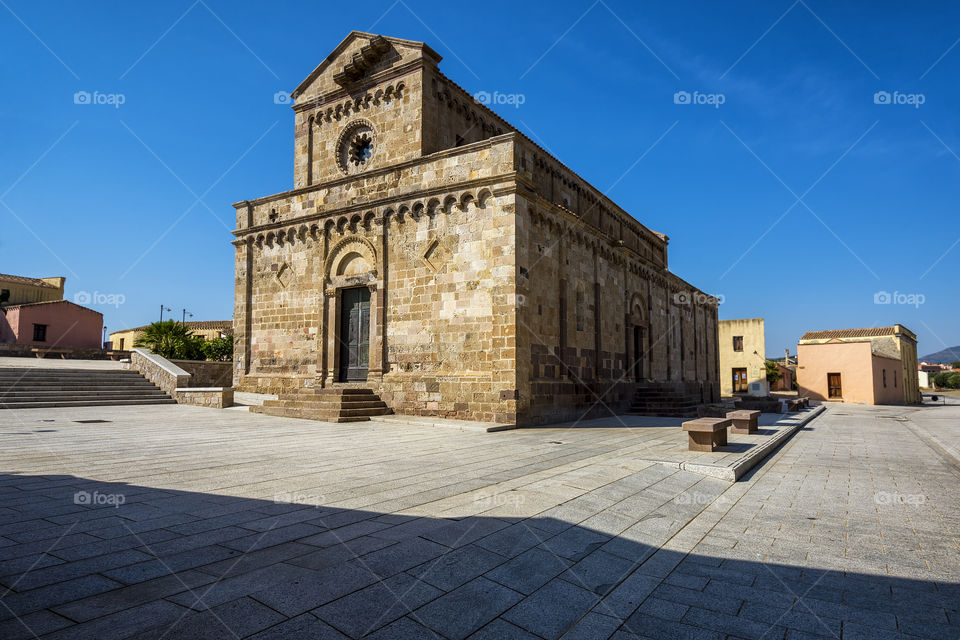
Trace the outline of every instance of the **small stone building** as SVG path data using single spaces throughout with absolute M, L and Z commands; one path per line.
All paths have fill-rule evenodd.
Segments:
M 62 300 L 64 295 L 65 277 L 50 277 L 38 278 L 5 274 L 0 274 L 0 294 L 6 293 L 7 300 L 6 304 L 11 305 Z
M 65 300 L 51 300 L 49 301 L 17 304 L 4 307 L 6 312 L 0 315 L 0 344 L 18 344 L 50 349 L 101 349 L 103 318 L 101 313 Z
M 917 348 L 916 335 L 905 327 L 898 324 L 891 327 L 882 327 L 806 332 L 798 343 L 798 379 L 799 393 L 815 399 L 862 404 L 917 404 L 923 402 L 919 387 Z
M 206 321 L 188 321 L 184 323 L 193 335 L 208 340 L 233 335 L 233 320 L 208 320 Z M 150 325 L 144 325 L 109 333 L 110 348 L 118 350 L 128 350 L 134 347 L 137 340 Z
M 624 411 L 643 383 L 664 383 L 706 402 L 718 399 L 717 302 L 667 270 L 667 236 L 650 230 L 440 72 L 440 56 L 424 43 L 353 32 L 293 91 L 295 123 L 294 189 L 236 204 L 236 389 L 294 396 L 341 385 L 371 388 L 394 412 L 475 420 L 531 424 Z
M 766 382 L 765 331 L 763 318 L 720 320 L 718 328 L 719 341 L 720 383 L 721 393 L 727 396 L 737 393 L 748 393 L 750 383 L 762 383 L 766 391 Z

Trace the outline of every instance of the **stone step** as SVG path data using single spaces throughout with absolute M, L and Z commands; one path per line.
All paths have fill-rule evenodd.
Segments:
M 363 398 L 376 397 L 373 390 L 364 388 L 320 388 L 322 389 L 302 390 L 291 393 L 287 393 L 281 394 L 281 397 L 294 398 L 302 397 L 315 398 L 326 398 L 335 399 L 343 397 L 359 397 Z
M 294 406 L 302 408 L 331 409 L 341 408 L 350 409 L 375 409 L 386 408 L 387 406 L 383 401 L 379 400 L 348 401 L 340 402 L 300 399 L 302 398 L 290 399 L 281 399 L 274 400 L 266 400 L 263 404 L 267 406 Z
M 0 409 L 23 408 L 52 408 L 57 407 L 174 404 L 175 400 L 136 371 L 80 369 L 74 370 L 0 368 Z
M 313 389 L 302 389 L 295 393 L 281 394 L 278 399 L 265 401 L 262 406 L 251 407 L 251 411 L 268 415 L 302 418 L 331 422 L 366 421 L 371 417 L 387 415 L 393 412 L 370 387 L 328 387 Z
M 131 390 L 133 391 L 156 388 L 155 385 L 146 380 L 140 382 L 132 381 L 126 381 L 117 384 L 83 383 L 69 384 L 62 383 L 58 384 L 50 383 L 39 384 L 21 383 L 5 386 L 0 382 L 0 393 L 4 390 L 16 391 L 25 390 L 34 390 L 48 392 L 56 392 L 66 390 Z
M 295 410 L 304 413 L 312 413 L 345 417 L 373 416 L 390 414 L 390 410 L 384 405 L 377 407 L 351 408 L 346 408 L 333 404 L 317 405 L 313 405 L 297 403 L 290 403 L 268 404 L 265 402 L 262 406 L 268 409 L 277 409 L 281 408 Z
M 132 399 L 94 400 L 54 401 L 28 402 L 4 402 L 0 401 L 0 409 L 54 408 L 61 407 L 104 406 L 143 405 L 170 404 L 176 404 L 174 399 L 167 397 L 150 399 L 136 398 Z
M 105 377 L 97 376 L 87 376 L 67 377 L 53 376 L 49 377 L 11 376 L 0 377 L 0 386 L 15 384 L 79 384 L 84 383 L 115 384 L 134 383 L 145 379 L 140 376 Z
M 699 414 L 697 408 L 700 403 L 700 398 L 668 384 L 646 383 L 636 386 L 628 414 L 633 415 L 672 417 L 695 417 Z
M 249 408 L 252 412 L 281 417 L 286 417 L 308 419 L 318 421 L 339 423 L 342 422 L 348 422 L 369 421 L 371 416 L 342 416 L 337 413 L 312 410 L 303 410 L 291 407 L 285 407 L 253 406 Z
M 662 411 L 650 412 L 629 410 L 626 415 L 631 415 L 649 417 L 683 418 L 695 418 L 699 416 L 697 411 L 680 412 Z
M 104 397 L 105 398 L 118 397 L 127 398 L 146 397 L 167 396 L 161 389 L 153 388 L 131 390 L 127 389 L 82 390 L 72 389 L 57 391 L 24 390 L 12 391 L 0 391 L 0 400 L 7 401 L 24 398 L 34 398 L 39 400 L 50 399 L 81 398 L 87 397 L 92 398 Z
M 23 368 L 18 369 L 8 368 L 6 369 L 0 369 L 0 379 L 7 378 L 29 378 L 33 379 L 52 378 L 66 378 L 70 379 L 94 377 L 107 378 L 140 377 L 139 373 L 133 370 L 127 371 L 121 370 L 113 371 L 91 370 L 71 370 L 69 369 L 57 370 L 48 369 L 38 370 Z

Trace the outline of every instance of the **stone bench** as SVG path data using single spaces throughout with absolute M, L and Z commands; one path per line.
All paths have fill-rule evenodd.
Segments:
M 70 349 L 42 348 L 32 348 L 31 352 L 35 354 L 37 358 L 44 358 L 48 355 L 59 355 L 62 359 L 66 359 L 68 354 L 69 354 L 73 351 Z
M 736 434 L 752 434 L 758 432 L 758 421 L 761 411 L 753 410 L 737 410 L 726 413 L 726 418 L 733 420 L 730 432 Z
M 717 447 L 727 445 L 727 428 L 731 426 L 732 420 L 728 418 L 697 418 L 699 419 L 683 422 L 683 430 L 688 432 L 689 436 L 688 443 L 688 451 L 715 451 Z

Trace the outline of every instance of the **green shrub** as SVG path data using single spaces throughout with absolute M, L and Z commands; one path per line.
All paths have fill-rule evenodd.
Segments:
M 213 339 L 203 342 L 203 355 L 207 360 L 216 361 L 232 361 L 234 348 L 234 338 L 231 334 L 226 336 Z

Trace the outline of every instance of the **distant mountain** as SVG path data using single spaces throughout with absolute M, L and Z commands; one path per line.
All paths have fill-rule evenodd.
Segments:
M 950 364 L 956 361 L 960 360 L 960 346 L 954 346 L 919 358 L 922 362 Z

